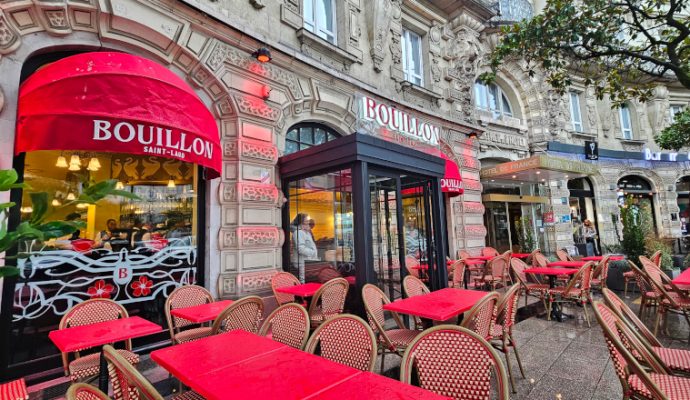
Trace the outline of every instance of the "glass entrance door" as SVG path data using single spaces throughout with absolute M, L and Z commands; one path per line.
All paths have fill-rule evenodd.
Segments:
M 485 223 L 488 233 L 488 245 L 495 248 L 501 253 L 511 249 L 511 234 L 509 221 L 508 210 L 505 202 L 488 202 L 484 204 L 486 208 L 485 217 Z

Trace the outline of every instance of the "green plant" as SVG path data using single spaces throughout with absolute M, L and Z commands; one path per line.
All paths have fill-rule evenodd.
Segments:
M 616 269 L 620 269 L 625 272 L 631 269 L 629 265 L 626 260 L 619 260 L 617 261 L 610 261 L 608 265 L 610 269 L 611 268 Z
M 645 248 L 649 256 L 657 251 L 661 251 L 661 263 L 660 268 L 666 270 L 673 270 L 672 248 L 668 241 L 657 237 L 654 235 L 649 235 L 645 240 Z
M 619 254 L 623 252 L 622 244 L 618 243 L 616 244 L 604 244 L 602 245 L 602 249 L 604 254 Z
M 65 236 L 85 227 L 84 222 L 54 220 L 46 222 L 46 218 L 51 210 L 51 200 L 46 192 L 29 193 L 32 208 L 32 212 L 28 219 L 22 222 L 11 232 L 8 228 L 8 219 L 11 208 L 18 206 L 13 202 L 0 203 L 0 255 L 15 250 L 18 244 L 27 241 L 44 241 Z M 117 180 L 112 179 L 87 185 L 75 200 L 67 203 L 63 207 L 79 203 L 93 204 L 110 195 L 138 199 L 133 193 L 115 189 Z M 29 189 L 28 185 L 18 182 L 18 175 L 14 169 L 0 170 L 0 192 L 7 192 L 13 189 Z M 10 256 L 0 256 L 4 261 L 5 266 L 0 266 L 0 277 L 17 275 L 19 271 L 14 266 L 8 265 L 6 261 L 22 256 L 20 255 Z
M 639 265 L 639 256 L 645 254 L 645 233 L 642 224 L 643 219 L 641 215 L 645 210 L 635 205 L 633 196 L 627 196 L 624 204 L 620 207 L 621 219 L 623 226 L 623 237 L 621 241 L 623 252 L 629 260 Z
M 689 254 L 684 258 L 683 263 L 684 269 L 685 269 L 690 267 L 690 254 Z
M 535 248 L 535 244 L 536 244 L 532 227 L 531 221 L 528 216 L 524 216 L 515 221 L 515 225 L 518 238 L 518 242 L 522 252 L 528 253 L 533 251 Z

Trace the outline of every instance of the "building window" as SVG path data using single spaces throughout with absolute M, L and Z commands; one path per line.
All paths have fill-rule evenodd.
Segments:
M 303 0 L 303 6 L 304 28 L 331 43 L 336 44 L 336 31 L 335 0 Z
M 579 93 L 572 91 L 570 93 L 570 107 L 571 117 L 573 128 L 576 132 L 582 132 L 584 131 L 582 122 L 580 102 Z
M 422 50 L 422 41 L 420 35 L 412 31 L 403 28 L 402 41 L 402 55 L 404 78 L 407 81 L 419 86 L 423 86 L 423 73 Z
M 322 144 L 340 137 L 338 133 L 322 125 L 314 124 L 299 124 L 292 127 L 288 132 L 286 138 L 285 155 L 289 154 L 312 147 L 313 146 Z
M 475 84 L 475 101 L 477 107 L 483 110 L 491 111 L 494 118 L 498 118 L 503 116 L 513 117 L 512 108 L 508 99 L 500 87 L 495 84 L 491 84 L 487 85 L 478 81 Z
M 628 105 L 624 104 L 619 108 L 619 112 L 621 127 L 621 131 L 624 139 L 628 139 L 629 140 L 633 139 L 633 134 L 631 117 L 630 110 Z
M 671 121 L 675 121 L 676 115 L 682 112 L 683 110 L 683 106 L 681 105 L 672 105 L 670 108 Z

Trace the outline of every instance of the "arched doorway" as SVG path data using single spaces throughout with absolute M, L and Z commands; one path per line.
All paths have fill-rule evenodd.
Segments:
M 619 205 L 623 205 L 627 196 L 632 196 L 634 206 L 647 210 L 651 216 L 653 233 L 657 235 L 657 226 L 654 197 L 656 192 L 650 182 L 643 177 L 636 175 L 627 175 L 620 178 L 617 185 L 618 187 L 618 197 Z
M 589 255 L 590 251 L 599 254 L 600 252 L 600 243 L 597 235 L 594 241 L 593 248 L 588 250 L 582 227 L 585 220 L 590 220 L 598 233 L 598 222 L 596 216 L 596 206 L 594 196 L 593 184 L 589 178 L 584 177 L 582 178 L 568 180 L 567 186 L 570 193 L 569 200 L 571 219 L 573 226 L 573 239 L 576 247 L 578 248 L 579 254 L 585 254 Z

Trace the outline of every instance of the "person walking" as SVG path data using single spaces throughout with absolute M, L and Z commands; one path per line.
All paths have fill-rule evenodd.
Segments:
M 596 241 L 597 233 L 596 229 L 590 220 L 586 219 L 583 225 L 583 234 L 586 243 L 592 243 L 593 249 L 595 255 L 600 255 L 598 250 Z

